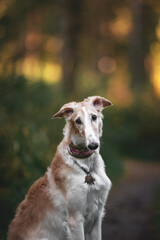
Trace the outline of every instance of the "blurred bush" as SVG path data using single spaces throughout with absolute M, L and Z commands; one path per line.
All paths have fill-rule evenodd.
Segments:
M 63 125 L 55 121 L 54 124 L 51 120 L 52 114 L 58 109 L 56 109 L 60 101 L 60 95 L 55 89 L 55 91 L 49 86 L 41 82 L 34 84 L 26 82 L 24 78 L 21 77 L 17 78 L 13 76 L 13 77 L 6 79 L 0 81 L 0 93 L 1 97 L 0 108 L 0 160 L 0 168 L 1 172 L 0 181 L 1 185 L 0 190 L 1 213 L 3 217 L 0 224 L 1 227 L 0 232 L 2 233 L 7 230 L 8 223 L 13 216 L 17 203 L 21 201 L 26 193 L 26 191 L 35 179 L 36 179 L 43 174 L 49 164 L 56 149 L 57 144 L 60 140 L 62 136 L 61 125 Z
M 105 121 L 104 130 L 104 136 L 105 142 L 109 142 L 112 147 L 110 148 L 116 148 L 121 155 L 126 158 L 133 158 L 148 161 L 159 161 L 160 152 L 159 143 L 160 121 L 160 113 L 157 109 L 159 108 L 159 102 L 155 101 L 155 105 L 150 105 L 146 102 L 136 102 L 131 106 L 127 108 L 120 108 L 114 107 L 105 112 L 105 117 L 106 117 Z

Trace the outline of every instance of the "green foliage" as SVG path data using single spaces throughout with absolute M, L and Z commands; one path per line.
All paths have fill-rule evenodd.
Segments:
M 146 160 L 159 160 L 160 152 L 159 143 L 160 121 L 160 113 L 157 109 L 159 108 L 159 101 L 155 102 L 154 106 L 147 104 L 149 103 L 139 102 L 135 102 L 134 105 L 124 109 L 119 109 L 113 106 L 113 108 L 105 112 L 105 118 L 106 116 L 104 127 L 104 136 L 105 142 L 109 141 L 111 145 L 115 147 L 124 157 L 129 157 Z
M 59 98 L 60 96 L 55 89 L 41 82 L 36 84 L 28 83 L 22 78 L 11 77 L 0 82 L 0 93 L 1 97 L 0 108 L 0 160 L 0 169 L 1 173 L 0 178 L 1 185 L 0 190 L 1 211 L 3 219 L 1 217 L 0 232 L 6 231 L 8 223 L 13 216 L 17 203 L 21 201 L 26 193 L 27 190 L 34 180 L 43 175 L 53 156 L 58 143 L 62 137 L 62 125 L 56 121 L 54 123 L 51 119 L 52 114 L 57 111 L 56 107 L 60 102 Z

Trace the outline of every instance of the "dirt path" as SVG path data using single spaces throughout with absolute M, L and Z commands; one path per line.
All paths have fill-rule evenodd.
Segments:
M 151 205 L 157 192 L 160 185 L 160 163 L 152 164 L 129 161 L 125 165 L 126 175 L 112 190 L 108 199 L 106 217 L 103 224 L 103 240 L 158 240 L 154 235 L 154 233 L 148 225 L 149 220 L 151 216 Z

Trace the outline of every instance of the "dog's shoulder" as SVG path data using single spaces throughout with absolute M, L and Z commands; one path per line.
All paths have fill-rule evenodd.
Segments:
M 64 195 L 66 192 L 66 177 L 73 169 L 67 164 L 66 164 L 64 159 L 58 151 L 57 151 L 53 160 L 50 167 L 50 176 L 49 178 L 50 182 L 53 181 L 57 189 L 59 189 Z
M 48 195 L 47 196 L 48 182 L 47 177 L 45 174 L 44 176 L 38 179 L 30 188 L 25 198 L 18 207 L 16 213 L 15 217 L 12 221 L 9 227 L 8 238 L 9 239 L 25 239 L 25 234 L 27 234 L 30 228 L 30 231 L 36 227 L 38 223 L 42 220 L 47 210 L 51 209 L 53 207 Z

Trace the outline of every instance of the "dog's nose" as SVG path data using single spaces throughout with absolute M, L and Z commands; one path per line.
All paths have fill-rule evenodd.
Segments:
M 94 150 L 98 148 L 98 143 L 94 142 L 93 142 L 89 144 L 88 147 L 90 150 Z

